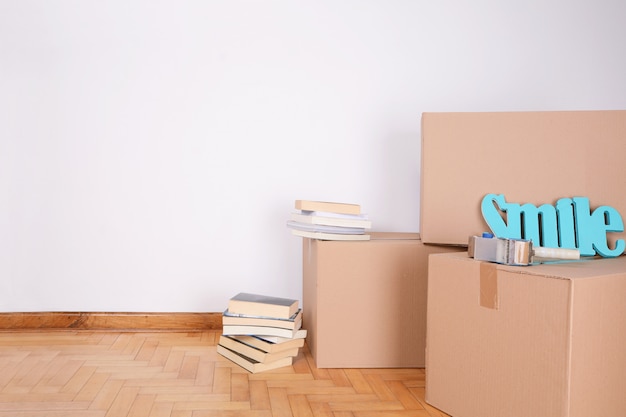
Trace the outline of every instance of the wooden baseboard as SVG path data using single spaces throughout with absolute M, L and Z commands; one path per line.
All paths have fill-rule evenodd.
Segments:
M 0 330 L 59 330 L 63 329 L 92 330 L 137 331 L 189 331 L 222 330 L 222 313 L 167 313 L 161 312 L 157 313 L 85 312 L 21 312 L 19 313 L 0 313 Z

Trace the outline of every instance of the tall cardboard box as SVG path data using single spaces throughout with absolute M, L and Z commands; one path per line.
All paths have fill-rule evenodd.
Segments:
M 307 329 L 307 342 L 317 366 L 321 368 L 338 368 L 423 367 L 425 363 L 426 310 L 428 255 L 432 253 L 457 251 L 461 248 L 424 245 L 417 234 L 405 233 L 372 233 L 370 241 L 328 241 L 303 239 L 303 327 Z
M 467 244 L 468 237 L 489 230 L 480 210 L 481 199 L 488 193 L 504 194 L 507 202 L 554 205 L 558 198 L 588 197 L 593 210 L 603 204 L 615 208 L 622 216 L 626 216 L 626 145 L 626 110 L 607 111 L 499 112 L 458 112 L 426 113 L 422 115 L 421 217 L 420 236 L 425 243 L 444 244 Z M 610 233 L 609 240 L 626 239 L 626 232 Z
M 467 253 L 431 255 L 429 262 L 426 398 L 428 403 L 455 417 L 614 417 L 626 415 L 626 257 L 523 267 L 513 267 L 477 261 L 467 257 Z

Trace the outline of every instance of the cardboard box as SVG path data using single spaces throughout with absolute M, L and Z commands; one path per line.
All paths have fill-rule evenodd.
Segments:
M 371 233 L 371 241 L 328 241 L 303 239 L 303 327 L 307 329 L 307 342 L 317 366 L 321 368 L 334 368 L 423 367 L 425 363 L 426 307 L 428 254 L 462 250 L 458 248 L 423 245 L 418 234 L 404 233 Z
M 626 257 L 524 267 L 513 267 L 478 261 L 467 257 L 467 253 L 431 255 L 429 262 L 426 385 L 426 402 L 455 417 L 551 417 L 626 416 Z
M 437 113 L 424 113 L 422 117 L 421 216 L 420 236 L 425 243 L 467 245 L 468 237 L 489 230 L 481 214 L 480 205 L 484 196 L 491 193 L 504 194 L 508 202 L 554 205 L 559 198 L 589 197 L 592 209 L 605 204 L 614 208 L 625 218 L 626 212 L 626 165 L 626 111 L 573 111 L 567 112 Z M 610 241 L 626 238 L 626 233 L 610 233 Z

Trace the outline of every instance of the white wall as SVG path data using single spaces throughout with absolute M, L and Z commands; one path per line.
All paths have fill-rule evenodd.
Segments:
M 229 297 L 242 290 L 301 298 L 301 242 L 284 226 L 296 198 L 359 202 L 378 231 L 419 232 L 420 114 L 427 111 L 626 109 L 626 60 L 624 52 L 626 2 L 615 0 L 501 2 L 497 1 L 337 0 L 300 1 L 186 0 L 0 0 L 0 311 L 222 311 Z

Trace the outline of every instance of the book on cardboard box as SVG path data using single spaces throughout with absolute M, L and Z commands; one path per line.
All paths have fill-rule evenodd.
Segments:
M 295 209 L 299 210 L 314 211 L 322 211 L 339 213 L 348 214 L 360 214 L 361 210 L 360 205 L 356 204 L 349 203 L 335 202 L 317 201 L 311 200 L 295 200 Z
M 292 229 L 291 228 L 291 233 L 296 236 L 298 236 L 312 239 L 334 241 L 332 240 L 347 241 L 370 241 L 370 235 L 365 233 L 361 234 L 352 234 L 330 233 Z
M 290 219 L 287 223 L 287 227 L 292 229 L 305 231 L 316 232 L 328 233 L 351 234 L 361 234 L 365 233 L 365 228 L 360 227 L 356 227 L 336 226 L 315 224 L 301 223 Z
M 371 228 L 371 222 L 365 214 L 357 215 L 338 214 L 338 213 L 314 211 L 303 211 L 299 213 L 295 212 L 290 214 L 290 220 L 295 221 L 299 223 L 334 226 L 352 227 L 368 229 Z

